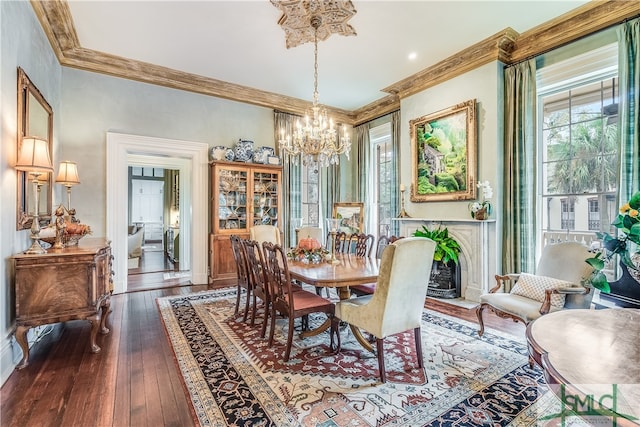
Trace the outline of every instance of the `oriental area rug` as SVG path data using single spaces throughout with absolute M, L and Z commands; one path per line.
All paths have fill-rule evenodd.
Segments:
M 202 426 L 437 426 L 524 426 L 547 425 L 539 419 L 558 412 L 559 404 L 546 387 L 540 368 L 529 369 L 526 341 L 489 329 L 481 339 L 477 335 L 477 325 L 425 309 L 422 320 L 422 342 L 425 370 L 418 369 L 412 331 L 388 337 L 385 341 L 386 384 L 379 381 L 376 357 L 358 345 L 346 328 L 341 331 L 342 349 L 337 355 L 330 352 L 328 332 L 302 340 L 295 338 L 289 363 L 282 362 L 286 340 L 286 320 L 277 321 L 274 346 L 269 347 L 267 339 L 261 338 L 258 324 L 253 327 L 234 314 L 236 292 L 226 289 L 157 299 L 159 309 L 198 423 Z M 322 323 L 322 315 L 310 318 L 310 327 Z

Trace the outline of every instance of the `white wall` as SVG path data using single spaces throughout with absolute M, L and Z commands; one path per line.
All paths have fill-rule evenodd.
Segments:
M 15 357 L 10 341 L 15 311 L 10 279 L 12 270 L 9 258 L 13 254 L 27 249 L 30 243 L 28 230 L 16 231 L 16 211 L 17 187 L 15 166 L 17 143 L 17 67 L 22 67 L 32 81 L 52 107 L 54 112 L 54 151 L 52 155 L 57 159 L 60 123 L 59 115 L 61 82 L 61 69 L 45 35 L 28 1 L 0 1 L 0 109 L 1 113 L 0 130 L 0 187 L 1 191 L 0 204 L 0 251 L 2 259 L 0 268 L 0 383 L 4 383 L 21 355 L 19 349 Z
M 503 63 L 493 62 L 419 93 L 401 100 L 401 157 L 400 180 L 408 189 L 412 179 L 412 160 L 409 121 L 433 113 L 472 99 L 477 100 L 478 172 L 478 180 L 488 180 L 494 190 L 492 202 L 496 206 L 501 206 L 502 195 L 501 191 L 503 180 L 503 130 L 502 123 Z M 470 219 L 468 207 L 469 201 L 456 201 L 411 203 L 408 190 L 405 194 L 405 209 L 413 218 L 440 219 Z M 496 226 L 491 228 L 489 247 L 491 252 L 489 260 L 491 270 L 500 271 L 501 261 L 498 256 L 501 252 L 501 241 L 500 210 L 494 208 L 491 218 L 497 220 Z

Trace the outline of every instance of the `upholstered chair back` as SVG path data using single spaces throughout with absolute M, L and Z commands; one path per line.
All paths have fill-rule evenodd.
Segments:
M 548 245 L 544 248 L 536 270 L 536 275 L 551 277 L 562 280 L 571 282 L 579 286 L 583 280 L 589 277 L 593 268 L 584 261 L 593 256 L 585 245 L 575 242 L 563 242 Z M 592 291 L 585 295 L 579 294 L 568 294 L 565 299 L 565 308 L 589 308 L 594 292 Z
M 264 242 L 268 242 L 280 245 L 282 240 L 280 230 L 276 226 L 270 225 L 257 225 L 250 228 L 250 239 L 256 241 L 261 244 Z
M 362 307 L 361 316 L 366 314 L 371 317 L 365 321 L 366 325 L 359 325 L 378 338 L 383 338 L 393 334 L 420 327 L 430 273 L 432 267 L 435 244 L 431 239 L 416 237 L 408 237 L 389 245 L 383 253 L 376 288 L 370 302 Z
M 298 241 L 302 239 L 308 238 L 312 238 L 317 240 L 324 247 L 323 238 L 323 232 L 320 227 L 306 226 L 302 227 L 298 230 Z

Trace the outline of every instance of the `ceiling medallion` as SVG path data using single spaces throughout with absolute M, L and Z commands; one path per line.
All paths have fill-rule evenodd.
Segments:
M 331 34 L 339 34 L 345 36 L 356 35 L 356 30 L 346 22 L 355 15 L 356 11 L 351 1 L 327 0 L 322 1 L 296 0 L 271 0 L 272 4 L 282 11 L 282 15 L 277 23 L 285 30 L 286 47 L 291 48 L 309 42 L 313 42 L 316 33 L 310 24 L 312 16 L 321 18 L 321 24 L 317 29 L 317 39 L 324 42 Z

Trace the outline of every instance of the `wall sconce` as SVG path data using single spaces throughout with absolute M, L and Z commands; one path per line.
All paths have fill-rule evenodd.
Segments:
M 31 232 L 32 246 L 24 253 L 31 254 L 42 254 L 47 252 L 39 243 L 40 224 L 39 223 L 39 208 L 40 194 L 42 183 L 39 177 L 53 172 L 53 168 L 49 152 L 49 142 L 43 139 L 34 137 L 25 137 L 22 140 L 15 169 L 28 172 L 32 179 L 34 190 L 35 202 Z
M 77 167 L 77 163 L 70 161 L 61 161 L 59 167 L 59 171 L 55 181 L 57 183 L 63 185 L 67 188 L 67 198 L 68 200 L 67 211 L 71 218 L 71 222 L 76 222 L 74 215 L 76 214 L 75 209 L 72 209 L 70 201 L 71 195 L 71 187 L 80 183 Z

